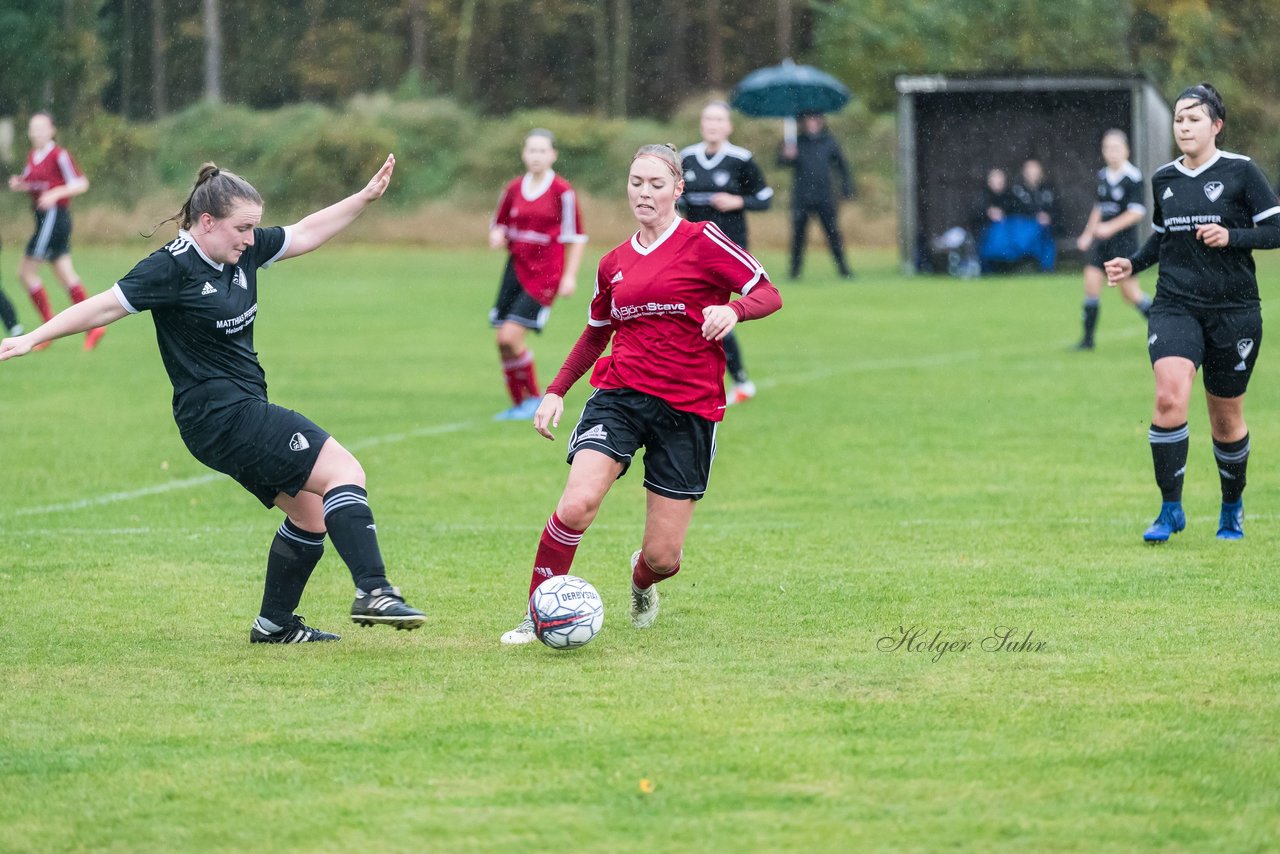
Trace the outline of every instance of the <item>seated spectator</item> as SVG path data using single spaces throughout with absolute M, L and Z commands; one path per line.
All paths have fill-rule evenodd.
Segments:
M 979 231 L 979 255 L 983 273 L 1005 272 L 1028 260 L 1034 261 L 1041 271 L 1051 271 L 1056 260 L 1051 227 L 1056 218 L 1056 194 L 1043 181 L 1043 171 L 1036 160 L 1024 165 L 1022 181 L 1010 188 L 1006 173 L 1001 169 L 992 169 L 988 174 L 981 201 L 981 225 Z
M 1049 272 L 1053 270 L 1056 258 L 1054 235 L 1058 229 L 1059 217 L 1057 193 L 1054 188 L 1044 180 L 1044 169 L 1039 160 L 1030 157 L 1022 166 L 1020 181 L 1013 185 L 1010 192 L 1014 198 L 1014 208 L 1010 213 L 1026 216 L 1035 220 L 1041 229 L 1033 254 L 1041 272 Z

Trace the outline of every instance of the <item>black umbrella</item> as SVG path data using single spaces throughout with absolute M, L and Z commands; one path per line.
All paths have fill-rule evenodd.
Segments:
M 848 103 L 852 96 L 848 88 L 834 77 L 811 66 L 796 64 L 790 60 L 784 60 L 783 64 L 759 69 L 748 74 L 731 92 L 731 105 L 746 115 L 765 117 L 791 117 L 808 113 L 828 113 L 838 111 Z

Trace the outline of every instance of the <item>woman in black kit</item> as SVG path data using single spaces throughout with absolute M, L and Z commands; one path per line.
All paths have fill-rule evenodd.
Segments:
M 1143 535 L 1147 542 L 1165 542 L 1187 524 L 1180 497 L 1188 450 L 1187 414 L 1194 376 L 1201 366 L 1222 496 L 1217 538 L 1234 541 L 1243 537 L 1242 497 L 1251 442 L 1243 414 L 1244 395 L 1261 346 L 1262 326 L 1259 293 L 1251 250 L 1280 248 L 1280 201 L 1260 170 L 1249 158 L 1218 149 L 1226 114 L 1221 97 L 1211 85 L 1204 83 L 1185 89 L 1175 102 L 1173 128 L 1181 156 L 1152 175 L 1154 234 L 1134 256 L 1112 258 L 1104 267 L 1112 285 L 1158 262 L 1160 268 L 1148 322 L 1148 344 L 1155 380 L 1155 406 L 1149 435 L 1157 483 L 1162 493 L 1161 513 Z
M 287 227 L 258 228 L 264 206 L 260 195 L 245 179 L 205 163 L 184 206 L 172 219 L 179 224 L 178 237 L 143 260 L 111 288 L 70 307 L 30 333 L 0 341 L 0 361 L 27 354 L 44 342 L 111 323 L 136 312 L 151 310 L 162 359 L 174 388 L 173 413 L 185 445 L 200 462 L 235 479 L 267 507 L 277 506 L 287 514 L 270 547 L 261 612 L 250 630 L 250 643 L 295 643 L 339 640 L 339 636 L 310 627 L 294 611 L 322 551 L 326 532 L 350 570 L 357 589 L 350 620 L 358 624 L 413 629 L 424 623 L 426 614 L 409 606 L 387 579 L 360 463 L 328 433 L 300 414 L 267 402 L 265 377 L 252 344 L 257 307 L 258 269 L 314 250 L 343 230 L 386 191 L 396 163 L 390 155 L 364 189 Z

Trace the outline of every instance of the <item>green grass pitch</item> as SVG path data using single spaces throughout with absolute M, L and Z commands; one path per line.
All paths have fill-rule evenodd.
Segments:
M 660 623 L 640 633 L 627 622 L 627 560 L 640 539 L 644 496 L 637 470 L 618 483 L 580 548 L 574 570 L 597 585 L 606 601 L 605 629 L 589 647 L 570 653 L 496 643 L 519 616 L 536 539 L 565 482 L 564 443 L 587 389 L 575 387 L 556 444 L 490 416 L 507 404 L 486 315 L 501 271 L 497 254 L 335 246 L 263 273 L 256 336 L 274 401 L 303 411 L 355 452 L 364 465 L 390 574 L 431 620 L 414 634 L 350 626 L 351 580 L 330 546 L 299 609 L 312 624 L 344 634 L 341 644 L 266 649 L 246 643 L 277 514 L 190 458 L 177 435 L 149 318 L 121 320 L 92 354 L 71 338 L 0 370 L 0 851 L 478 851 L 567 847 L 595 851 L 956 850 L 1272 850 L 1280 837 L 1280 579 L 1280 356 L 1265 342 L 1246 411 L 1254 440 L 1243 543 L 1216 541 L 1218 486 L 1199 383 L 1192 404 L 1186 531 L 1161 548 L 1139 540 L 1159 506 L 1146 439 L 1152 396 L 1141 319 L 1112 292 L 1104 294 L 1098 352 L 1068 352 L 1080 332 L 1078 274 L 971 281 L 900 277 L 888 253 L 854 255 L 861 278 L 841 283 L 818 250 L 808 280 L 783 284 L 784 311 L 740 330 L 760 396 L 723 422 L 710 493 L 693 518 L 682 575 L 664 587 Z M 581 329 L 590 289 L 585 273 L 577 297 L 556 306 L 548 333 L 534 342 L 542 379 L 549 379 Z M 76 260 L 93 292 L 122 275 L 145 248 L 79 250 Z M 1259 257 L 1268 322 L 1275 314 L 1278 258 Z M 934 650 L 894 647 L 903 629 Z M 991 651 L 1003 626 L 1020 648 Z M 782 272 L 782 254 L 764 253 L 767 267 Z

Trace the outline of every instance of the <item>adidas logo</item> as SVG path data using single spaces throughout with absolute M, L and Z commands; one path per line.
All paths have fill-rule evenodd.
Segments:
M 310 446 L 309 442 L 303 434 L 296 432 L 291 438 L 289 444 L 289 449 L 296 452 L 308 449 Z
M 623 274 L 620 270 L 611 278 L 610 282 L 611 284 L 619 282 L 623 280 Z
M 545 578 L 549 578 L 553 576 L 553 570 L 548 567 L 541 567 L 535 566 L 534 573 Z
M 1171 187 L 1167 187 L 1161 197 L 1162 201 L 1173 197 L 1173 193 Z
M 597 440 L 603 441 L 607 439 L 607 431 L 603 425 L 597 424 L 592 427 L 588 430 L 578 435 L 576 441 Z
M 210 283 L 206 281 L 203 286 L 201 291 L 201 295 L 208 295 L 217 293 L 217 290 Z

